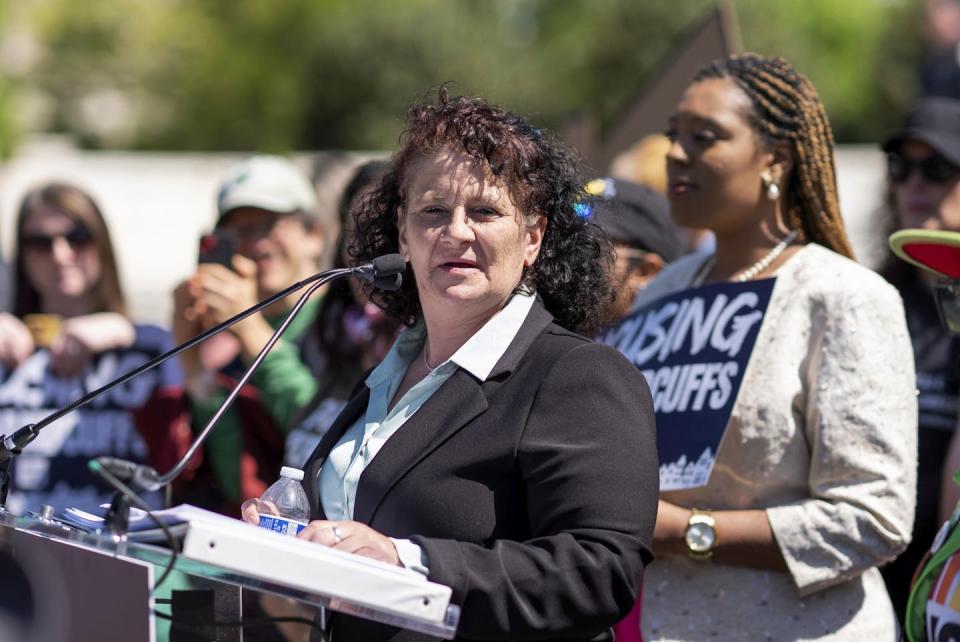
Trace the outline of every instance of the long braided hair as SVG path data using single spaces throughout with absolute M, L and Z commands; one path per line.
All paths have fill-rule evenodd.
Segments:
M 824 107 L 813 84 L 784 59 L 748 53 L 716 60 L 700 69 L 695 76 L 693 82 L 714 78 L 728 78 L 737 84 L 749 98 L 754 107 L 747 120 L 769 146 L 781 141 L 789 142 L 793 154 L 794 167 L 785 190 L 785 222 L 789 228 L 799 230 L 806 241 L 815 242 L 849 258 L 855 258 L 840 213 L 836 182 L 833 136 Z

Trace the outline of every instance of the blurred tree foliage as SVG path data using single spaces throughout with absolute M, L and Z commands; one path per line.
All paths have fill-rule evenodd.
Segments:
M 5 73 L 0 65 L 0 159 L 8 157 L 12 153 L 18 138 L 19 133 L 14 116 L 14 98 L 17 87 L 16 80 L 13 74 Z M 0 0 L 0 25 L 4 25 L 8 9 L 8 0 Z M 2 49 L 0 49 L 0 55 L 2 55 Z
M 745 48 L 781 56 L 791 61 L 815 84 L 826 105 L 838 142 L 871 142 L 880 140 L 898 124 L 917 90 L 919 68 L 924 54 L 922 2 L 914 0 L 882 0 L 804 1 L 736 0 Z
M 454 93 L 481 94 L 553 128 L 575 113 L 587 111 L 606 123 L 618 115 L 683 34 L 713 3 L 707 0 L 307 0 L 36 0 L 31 22 L 45 53 L 25 81 L 51 98 L 50 129 L 75 133 L 86 145 L 158 149 L 280 150 L 390 148 L 395 144 L 406 105 L 437 84 L 452 80 Z M 740 0 L 736 2 L 745 48 L 786 56 L 813 79 L 823 93 L 840 141 L 875 141 L 896 121 L 913 90 L 913 78 L 921 52 L 918 3 L 907 0 Z M 0 83 L 0 136 L 2 127 L 4 85 Z

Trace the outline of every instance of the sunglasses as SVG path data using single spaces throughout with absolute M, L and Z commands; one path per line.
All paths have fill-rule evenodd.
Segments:
M 919 170 L 922 177 L 925 181 L 932 183 L 944 183 L 957 178 L 960 174 L 960 169 L 954 164 L 939 155 L 930 156 L 921 160 L 910 160 L 897 153 L 889 153 L 887 157 L 888 174 L 892 182 L 897 184 L 906 182 L 914 170 Z
M 38 234 L 26 235 L 22 240 L 22 247 L 27 250 L 50 252 L 57 238 L 63 238 L 70 246 L 74 250 L 86 248 L 93 240 L 92 235 L 88 229 L 81 225 L 77 225 L 66 232 L 52 235 Z

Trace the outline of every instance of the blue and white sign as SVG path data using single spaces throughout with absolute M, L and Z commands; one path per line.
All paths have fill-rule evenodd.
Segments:
M 705 485 L 709 477 L 772 293 L 775 278 L 741 283 L 719 283 L 685 290 L 659 299 L 637 310 L 598 338 L 599 342 L 616 347 L 643 372 L 652 393 L 657 426 L 661 490 L 677 490 Z
M 134 415 L 149 404 L 160 389 L 182 385 L 182 376 L 176 360 L 170 360 L 158 368 L 146 372 L 47 426 L 13 463 L 11 488 L 7 506 L 13 513 L 22 514 L 48 504 L 59 510 L 70 507 L 101 515 L 100 504 L 110 503 L 114 490 L 91 473 L 87 465 L 90 459 L 104 455 L 144 463 L 148 462 L 147 442 L 141 433 Z M 168 332 L 155 326 L 137 325 L 135 343 L 128 348 L 96 354 L 83 372 L 73 378 L 60 378 L 50 369 L 50 353 L 44 349 L 38 350 L 12 371 L 0 365 L 0 433 L 9 434 L 24 425 L 35 422 L 168 350 L 171 340 Z M 162 494 L 148 493 L 141 496 L 155 508 L 162 506 Z

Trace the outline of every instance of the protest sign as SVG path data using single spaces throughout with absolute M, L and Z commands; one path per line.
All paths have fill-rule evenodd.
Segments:
M 660 298 L 637 310 L 599 337 L 597 341 L 617 348 L 643 372 L 651 391 L 656 418 L 661 490 L 675 490 L 706 485 L 759 332 L 776 279 L 764 279 L 742 283 L 719 283 L 689 289 Z

